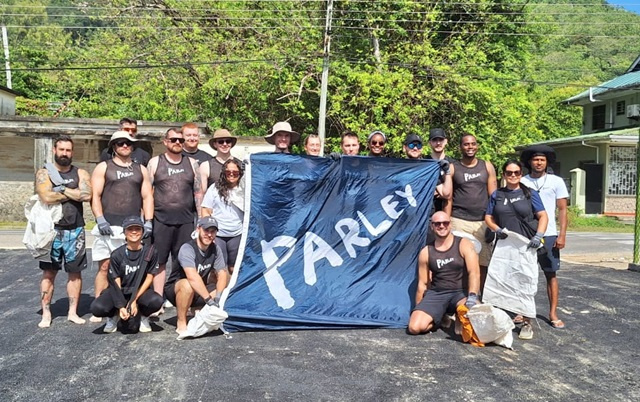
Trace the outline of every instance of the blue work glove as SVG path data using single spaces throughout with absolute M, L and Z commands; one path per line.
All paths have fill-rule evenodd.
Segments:
M 496 237 L 499 239 L 506 239 L 508 236 L 508 230 L 505 228 L 498 228 L 495 233 L 496 233 Z
M 98 225 L 99 231 L 101 235 L 113 235 L 113 232 L 110 226 L 110 225 L 103 216 L 101 216 L 95 219 Z
M 150 237 L 153 231 L 153 225 L 152 220 L 146 220 L 144 224 L 144 231 L 143 238 L 147 238 Z
M 62 193 L 66 190 L 66 186 L 64 185 L 59 185 L 52 188 L 52 191 L 58 193 Z
M 341 157 L 341 154 L 335 152 L 331 152 L 329 155 L 329 158 L 335 161 L 339 161 Z
M 442 159 L 437 161 L 440 167 L 442 173 L 446 175 L 447 174 L 449 174 L 450 168 L 450 163 L 449 161 L 445 159 Z
M 543 243 L 543 233 L 537 232 L 533 238 L 529 241 L 528 248 L 532 248 L 537 249 L 541 247 Z
M 469 309 L 470 309 L 478 303 L 478 297 L 476 293 L 469 293 L 469 294 L 465 303 L 465 306 Z

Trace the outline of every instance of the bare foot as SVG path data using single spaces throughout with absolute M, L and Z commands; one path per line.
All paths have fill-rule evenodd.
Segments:
M 72 314 L 74 315 L 68 315 L 67 320 L 72 322 L 76 324 L 85 324 L 86 322 L 86 320 L 81 318 L 76 314 Z
M 95 323 L 100 323 L 102 322 L 102 318 L 101 317 L 97 317 L 93 315 L 92 315 L 89 320 L 90 322 Z
M 47 316 L 43 315 L 43 316 L 40 323 L 38 325 L 39 328 L 49 328 L 51 324 L 52 318 L 51 320 L 51 316 Z

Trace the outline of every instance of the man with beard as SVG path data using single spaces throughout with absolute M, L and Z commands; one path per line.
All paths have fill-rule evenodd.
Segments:
M 153 194 L 147 168 L 131 159 L 133 144 L 136 140 L 126 131 L 116 131 L 112 136 L 109 142 L 109 147 L 113 149 L 113 158 L 98 164 L 94 170 L 91 178 L 93 190 L 92 210 L 98 225 L 92 230 L 95 237 L 92 253 L 93 260 L 98 262 L 99 266 L 95 281 L 95 295 L 97 298 L 108 285 L 107 277 L 110 256 L 113 251 L 125 243 L 122 227 L 123 218 L 134 215 L 144 215 L 144 237 L 149 237 L 152 231 L 153 209 Z M 100 322 L 101 318 L 91 317 L 91 322 Z
M 127 131 L 131 137 L 135 138 L 137 134 L 137 121 L 126 117 L 119 120 L 119 131 Z M 130 156 L 133 161 L 142 165 L 147 166 L 148 163 L 151 157 L 149 153 L 140 147 L 135 147 L 132 151 Z M 110 145 L 101 152 L 100 161 L 106 161 L 112 159 L 115 154 L 114 150 Z
M 566 233 L 568 221 L 567 214 L 567 200 L 569 196 L 567 188 L 563 179 L 546 171 L 550 164 L 555 162 L 556 155 L 554 149 L 545 145 L 527 147 L 521 154 L 521 160 L 531 173 L 521 179 L 521 183 L 538 192 L 549 218 L 549 223 L 544 234 L 544 246 L 547 251 L 544 255 L 538 254 L 538 262 L 545 275 L 547 286 L 547 293 L 550 307 L 549 320 L 552 327 L 558 329 L 563 329 L 566 324 L 557 316 L 557 308 L 559 296 L 559 288 L 556 273 L 560 267 L 560 250 L 566 246 Z M 558 214 L 559 231 L 556 225 L 556 210 Z
M 185 140 L 182 153 L 185 156 L 193 158 L 197 161 L 199 166 L 213 158 L 212 155 L 198 148 L 200 137 L 199 129 L 196 123 L 187 123 L 182 126 L 181 131 Z
M 275 153 L 283 153 L 290 154 L 290 146 L 298 142 L 300 138 L 300 134 L 292 130 L 291 125 L 287 122 L 278 122 L 273 126 L 272 131 L 269 135 L 265 136 L 265 140 L 270 144 L 275 145 Z
M 452 314 L 456 312 L 456 307 L 465 304 L 469 309 L 477 303 L 480 281 L 479 274 L 478 256 L 470 240 L 452 235 L 449 215 L 441 211 L 434 214 L 430 224 L 435 234 L 435 241 L 422 249 L 419 255 L 418 266 L 418 281 L 415 300 L 415 308 L 410 317 L 408 332 L 413 335 L 425 333 L 439 326 L 445 314 Z M 464 275 L 468 275 L 468 289 L 464 289 Z
M 481 277 L 481 290 L 484 284 L 491 255 L 490 245 L 485 241 L 486 226 L 484 219 L 490 196 L 497 188 L 497 181 L 494 166 L 489 162 L 477 158 L 478 144 L 476 138 L 472 135 L 463 135 L 460 140 L 461 160 L 451 164 L 450 169 L 453 179 L 453 198 L 446 203 L 444 211 L 451 216 L 452 229 L 470 234 L 476 238 L 482 246 L 479 258 Z
M 210 146 L 217 151 L 216 156 L 209 160 L 199 165 L 199 172 L 203 186 L 203 195 L 209 187 L 220 179 L 220 176 L 222 172 L 222 167 L 226 161 L 232 158 L 241 165 L 241 161 L 231 155 L 231 149 L 237 144 L 237 137 L 233 136 L 228 130 L 222 128 L 215 131 L 212 138 L 208 141 Z
M 162 296 L 166 277 L 166 265 L 170 254 L 175 261 L 182 245 L 191 239 L 191 234 L 194 230 L 194 223 L 199 213 L 203 195 L 200 177 L 198 173 L 198 165 L 195 160 L 182 154 L 185 139 L 178 129 L 169 129 L 165 134 L 163 142 L 166 148 L 166 152 L 151 159 L 148 166 L 154 193 L 153 243 L 158 251 L 159 270 L 154 278 L 154 290 Z M 158 313 L 163 313 L 162 308 Z
M 197 228 L 197 238 L 186 243 L 180 248 L 177 260 L 164 289 L 167 299 L 176 306 L 177 318 L 177 325 L 176 332 L 181 333 L 187 328 L 187 310 L 191 307 L 201 307 L 205 304 L 217 305 L 221 294 L 228 284 L 229 276 L 221 249 L 215 242 L 218 226 L 217 221 L 211 216 L 199 218 Z
M 41 294 L 42 318 L 38 326 L 42 328 L 50 327 L 52 319 L 50 306 L 54 290 L 55 276 L 63 267 L 68 274 L 67 289 L 69 304 L 67 320 L 77 324 L 84 324 L 85 320 L 78 316 L 77 311 L 82 285 L 81 271 L 87 267 L 87 262 L 85 250 L 85 237 L 83 213 L 83 202 L 91 201 L 91 188 L 89 172 L 72 165 L 73 149 L 73 140 L 68 136 L 61 136 L 55 139 L 53 146 L 54 154 L 54 164 L 47 164 L 46 168 L 39 169 L 36 174 L 36 192 L 41 202 L 45 204 L 62 204 L 62 217 L 55 225 L 56 236 L 51 249 L 51 262 L 40 262 L 39 266 L 43 273 L 40 284 Z

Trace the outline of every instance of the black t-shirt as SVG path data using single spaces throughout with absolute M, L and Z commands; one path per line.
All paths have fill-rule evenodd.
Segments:
M 141 268 L 144 257 L 143 252 L 147 248 L 135 251 L 129 250 L 126 244 L 114 250 L 111 255 L 109 269 L 109 274 L 112 279 L 120 278 L 122 292 L 127 295 L 132 293 L 136 284 L 135 279 L 137 271 Z M 146 268 L 146 274 L 155 274 L 158 267 L 158 256 L 155 248 L 150 260 Z M 143 281 L 146 275 L 142 275 Z
M 431 216 L 436 212 L 444 210 L 444 199 L 434 196 L 433 205 L 432 210 L 430 216 Z M 446 176 L 446 174 L 440 169 L 438 185 L 444 183 Z M 448 156 L 445 156 L 445 160 L 449 161 L 451 165 L 455 161 L 456 160 Z M 430 154 L 423 159 L 428 160 L 433 160 L 433 158 Z
M 206 161 L 213 159 L 213 156 L 205 151 L 199 149 L 194 152 L 189 152 L 183 149 L 183 150 L 182 154 L 187 157 L 191 157 L 197 161 L 199 165 Z

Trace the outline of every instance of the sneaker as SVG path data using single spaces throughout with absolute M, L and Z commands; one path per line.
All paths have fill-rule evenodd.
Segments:
M 522 327 L 519 334 L 519 339 L 528 340 L 532 339 L 533 337 L 533 332 L 532 327 L 530 323 L 525 323 Z
M 152 329 L 149 322 L 149 318 L 145 316 L 141 316 L 141 318 L 139 328 L 139 332 L 144 333 L 152 332 Z
M 169 301 L 169 300 L 165 300 L 163 304 L 163 308 L 171 308 L 175 306 Z
M 107 318 L 106 324 L 103 330 L 104 333 L 112 333 L 116 331 L 117 329 L 117 325 L 119 320 L 119 316 L 115 315 L 117 316 Z

